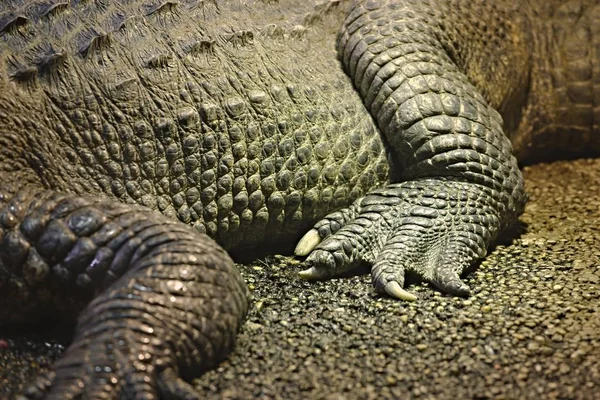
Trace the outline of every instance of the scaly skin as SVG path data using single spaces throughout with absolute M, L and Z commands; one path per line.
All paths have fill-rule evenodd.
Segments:
M 503 133 L 501 117 L 469 81 L 467 73 L 452 61 L 448 50 L 460 53 L 459 49 L 453 49 L 452 38 L 460 36 L 454 20 L 444 20 L 442 11 L 422 2 L 372 1 L 355 7 L 344 22 L 338 45 L 340 58 L 401 164 L 401 184 L 394 184 L 381 191 L 376 191 L 355 203 L 356 215 L 349 224 L 335 224 L 343 227 L 330 237 L 330 228 L 318 234 L 328 238 L 306 259 L 311 268 L 303 273 L 306 278 L 341 274 L 361 260 L 373 265 L 372 272 L 374 287 L 391 295 L 411 299 L 402 289 L 405 271 L 416 272 L 445 292 L 461 295 L 468 295 L 469 289 L 460 279 L 460 274 L 477 259 L 484 256 L 490 243 L 522 212 L 526 197 L 521 174 L 509 140 Z M 518 51 L 506 44 L 508 55 Z M 461 32 L 462 40 L 469 41 L 469 36 Z M 300 253 L 306 252 L 302 242 Z M 507 25 L 507 37 L 512 33 Z
M 335 37 L 348 4 L 255 4 L 250 10 L 231 3 L 188 1 L 176 3 L 143 1 L 12 3 L 0 4 L 0 291 L 0 323 L 14 323 L 60 317 L 72 319 L 80 312 L 74 341 L 49 375 L 41 377 L 25 392 L 31 398 L 107 397 L 112 398 L 195 398 L 187 381 L 214 365 L 230 351 L 247 307 L 247 290 L 230 260 L 202 231 L 230 250 L 262 244 L 267 238 L 292 244 L 319 218 L 388 181 L 388 159 L 374 123 L 336 60 Z
M 449 294 L 466 295 L 469 291 L 459 276 L 478 258 L 482 258 L 500 232 L 514 221 L 522 211 L 526 200 L 522 179 L 514 154 L 524 163 L 555 158 L 600 154 L 599 125 L 600 110 L 591 99 L 597 97 L 599 90 L 591 78 L 599 73 L 596 66 L 600 56 L 593 47 L 600 36 L 595 24 L 600 18 L 600 6 L 597 1 L 569 2 L 526 2 L 517 6 L 509 2 L 492 2 L 475 5 L 460 1 L 407 1 L 359 1 L 344 22 L 338 41 L 339 57 L 394 154 L 401 182 L 357 200 L 350 209 L 335 212 L 323 219 L 298 244 L 295 254 L 306 255 L 312 251 L 306 262 L 311 267 L 300 274 L 307 279 L 341 275 L 361 263 L 371 264 L 373 283 L 377 290 L 409 301 L 416 298 L 402 289 L 405 272 L 413 272 Z M 496 109 L 504 116 L 508 137 L 504 135 L 501 116 Z M 567 32 L 567 21 L 575 27 Z M 588 38 L 584 45 L 578 39 Z
M 28 398 L 196 398 L 187 381 L 221 360 L 230 350 L 247 308 L 247 291 L 229 256 L 204 233 L 232 251 L 271 242 L 290 243 L 316 223 L 297 245 L 296 254 L 308 255 L 304 278 L 337 276 L 360 263 L 369 263 L 376 291 L 412 301 L 415 297 L 403 289 L 405 273 L 414 273 L 452 295 L 468 295 L 468 287 L 459 279 L 464 270 L 485 253 L 499 233 L 518 217 L 526 199 L 515 153 L 523 163 L 560 155 L 571 157 L 600 151 L 595 81 L 600 8 L 596 1 L 548 2 L 395 1 L 265 2 L 152 1 L 52 2 L 7 1 L 0 9 L 0 322 L 12 323 L 80 313 L 73 343 L 48 375 L 39 378 L 27 391 Z
M 41 377 L 25 393 L 32 398 L 66 398 L 86 389 L 85 394 L 91 398 L 100 398 L 106 390 L 106 381 L 113 386 L 108 392 L 112 397 L 137 395 L 148 398 L 194 398 L 193 388 L 181 378 L 193 377 L 221 361 L 230 350 L 247 310 L 247 289 L 232 261 L 220 247 L 193 228 L 148 209 L 96 198 L 82 197 L 26 187 L 22 189 L 8 203 L 0 190 L 3 249 L 1 263 L 10 267 L 9 276 L 0 281 L 5 298 L 0 316 L 9 322 L 15 315 L 20 319 L 46 312 L 78 313 L 78 307 L 94 299 L 80 312 L 73 343 L 49 373 Z M 69 295 L 59 293 L 63 288 L 70 288 Z M 35 310 L 29 306 L 42 303 Z

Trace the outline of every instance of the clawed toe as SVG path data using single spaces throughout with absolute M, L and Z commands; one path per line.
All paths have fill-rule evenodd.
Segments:
M 294 254 L 297 256 L 306 256 L 315 249 L 316 246 L 321 242 L 321 238 L 317 230 L 313 228 L 304 235 L 298 243 L 295 249 Z
M 470 294 L 470 289 L 461 279 L 458 273 L 457 273 L 450 267 L 441 267 L 436 273 L 432 281 L 435 286 L 443 292 L 458 296 L 464 297 L 468 297 Z
M 299 274 L 303 279 L 322 279 L 346 274 L 362 264 L 371 265 L 372 282 L 376 291 L 398 299 L 412 301 L 418 297 L 404 289 L 405 273 L 415 275 L 432 284 L 445 293 L 458 296 L 470 296 L 470 288 L 460 279 L 460 274 L 479 258 L 486 254 L 487 246 L 498 232 L 489 228 L 489 223 L 495 221 L 493 214 L 487 211 L 478 213 L 477 210 L 487 210 L 485 199 L 480 189 L 461 182 L 431 180 L 391 184 L 384 189 L 372 193 L 354 205 L 352 213 L 331 214 L 305 235 L 296 248 L 296 255 L 309 254 L 306 260 L 307 268 Z M 437 190 L 432 190 L 431 185 L 437 185 Z
M 398 282 L 392 281 L 386 284 L 384 289 L 386 293 L 390 296 L 401 300 L 412 301 L 416 300 L 418 298 L 413 294 L 408 292 L 403 289 Z
M 298 273 L 299 277 L 306 280 L 315 280 L 322 279 L 328 276 L 326 270 L 318 268 L 314 266 L 311 267 Z

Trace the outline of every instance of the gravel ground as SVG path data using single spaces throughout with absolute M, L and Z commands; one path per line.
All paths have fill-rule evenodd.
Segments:
M 553 163 L 526 168 L 525 174 L 531 199 L 521 220 L 526 228 L 512 242 L 497 246 L 488 258 L 465 279 L 474 293 L 468 300 L 443 295 L 424 284 L 414 284 L 409 289 L 420 297 L 412 304 L 374 295 L 368 275 L 316 283 L 303 282 L 297 279 L 298 261 L 286 257 L 274 256 L 241 268 L 254 294 L 254 306 L 239 338 L 236 352 L 217 369 L 209 372 L 194 382 L 203 397 L 229 399 L 267 398 L 288 399 L 360 399 L 403 398 L 426 399 L 600 399 L 600 159 Z M 17 390 L 38 370 L 44 368 L 61 353 L 63 341 L 37 333 L 9 333 L 0 331 L 0 397 Z

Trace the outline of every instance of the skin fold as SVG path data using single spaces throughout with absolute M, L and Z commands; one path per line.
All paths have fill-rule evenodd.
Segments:
M 459 276 L 485 254 L 501 232 L 517 220 L 527 200 L 519 164 L 599 154 L 597 60 L 600 5 L 595 1 L 472 2 L 468 1 L 209 1 L 15 1 L 0 4 L 0 324 L 78 318 L 73 343 L 48 374 L 38 378 L 23 395 L 27 398 L 151 398 L 197 399 L 190 380 L 220 362 L 230 352 L 249 305 L 249 292 L 227 251 L 241 253 L 265 244 L 276 251 L 297 242 L 296 255 L 307 256 L 301 278 L 321 279 L 342 275 L 360 265 L 369 265 L 375 291 L 406 300 L 417 299 L 404 288 L 405 274 L 415 274 L 448 294 L 467 296 L 470 292 Z

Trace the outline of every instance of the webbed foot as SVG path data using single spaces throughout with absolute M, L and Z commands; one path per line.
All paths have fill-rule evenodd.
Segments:
M 377 291 L 404 300 L 415 300 L 416 296 L 404 290 L 405 275 L 410 272 L 433 284 L 443 292 L 459 296 L 469 296 L 470 289 L 459 277 L 477 259 L 486 255 L 487 248 L 500 229 L 497 205 L 487 188 L 479 185 L 444 179 L 421 179 L 387 186 L 359 199 L 348 208 L 328 215 L 314 226 L 298 243 L 295 253 L 300 256 L 308 255 L 305 262 L 308 268 L 299 274 L 304 279 L 322 279 L 341 275 L 364 263 L 370 264 L 373 285 Z

